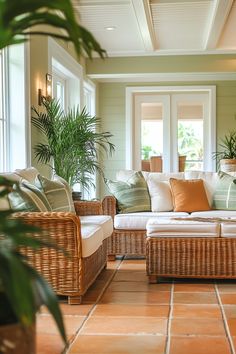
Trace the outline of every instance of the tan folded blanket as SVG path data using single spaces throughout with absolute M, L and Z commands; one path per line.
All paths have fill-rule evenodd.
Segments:
M 185 221 L 191 221 L 208 222 L 214 222 L 219 223 L 223 222 L 230 223 L 236 223 L 236 219 L 230 218 L 211 217 L 173 217 L 170 219 L 174 220 Z

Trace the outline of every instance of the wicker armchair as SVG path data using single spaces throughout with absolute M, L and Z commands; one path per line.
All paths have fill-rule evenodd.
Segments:
M 72 213 L 64 212 L 25 212 L 23 213 L 17 213 L 15 217 L 21 217 L 28 223 L 39 227 L 44 230 L 46 235 L 49 235 L 50 239 L 57 245 L 67 251 L 69 256 L 61 252 L 48 248 L 43 248 L 36 252 L 28 248 L 23 251 L 28 258 L 30 263 L 43 275 L 51 285 L 55 292 L 59 295 L 68 296 L 68 304 L 80 304 L 86 291 L 106 265 L 107 259 L 107 240 L 105 239 L 100 247 L 91 256 L 84 258 L 82 255 L 82 242 L 80 218 Z M 102 206 L 100 202 L 75 201 L 76 215 L 98 215 L 102 214 Z M 41 237 L 41 234 L 35 234 L 35 237 Z
M 142 230 L 120 230 L 114 229 L 112 236 L 108 240 L 108 260 L 115 260 L 116 255 L 127 255 L 146 256 L 146 229 Z M 114 217 L 117 213 L 117 208 L 116 201 L 115 197 L 111 196 L 106 196 L 103 200 L 102 204 L 103 210 L 103 214 L 110 215 L 114 221 Z

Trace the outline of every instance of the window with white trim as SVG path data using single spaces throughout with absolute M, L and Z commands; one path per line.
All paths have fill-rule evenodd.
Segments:
M 21 44 L 8 47 L 1 52 L 0 59 L 0 110 L 0 171 L 11 171 L 17 168 L 25 168 L 30 160 L 29 151 L 29 102 L 26 102 L 26 96 L 27 92 L 26 88 L 27 74 L 26 56 L 27 46 L 26 44 Z

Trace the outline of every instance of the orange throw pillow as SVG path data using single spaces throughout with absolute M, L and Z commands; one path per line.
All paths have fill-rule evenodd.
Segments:
M 170 178 L 170 183 L 172 195 L 173 197 L 174 211 L 179 212 L 184 212 L 203 211 L 210 210 L 210 207 L 205 190 L 203 180 L 201 179 L 183 180 L 172 178 Z

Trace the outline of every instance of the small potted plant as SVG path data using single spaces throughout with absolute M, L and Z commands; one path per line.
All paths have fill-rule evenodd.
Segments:
M 32 118 L 33 125 L 43 134 L 44 142 L 39 143 L 34 147 L 35 155 L 38 161 L 49 165 L 52 170 L 56 175 L 60 176 L 66 180 L 73 189 L 74 184 L 79 184 L 81 188 L 88 191 L 90 187 L 94 187 L 94 175 L 97 170 L 103 176 L 103 171 L 101 167 L 101 158 L 103 153 L 110 154 L 114 151 L 114 146 L 109 140 L 113 135 L 109 132 L 100 132 L 100 118 L 88 114 L 84 108 L 81 113 L 78 109 L 71 109 L 65 113 L 60 107 L 59 103 L 55 100 L 48 100 L 44 98 L 43 103 L 46 112 L 42 112 L 33 107 L 34 116 Z
M 35 232 L 39 233 L 41 231 L 31 225 L 26 224 L 19 218 L 12 216 L 13 212 L 9 210 L 4 211 L 0 210 L 0 353 L 23 354 L 30 353 L 35 354 L 35 326 L 36 314 L 41 305 L 46 305 L 56 321 L 58 328 L 63 339 L 66 344 L 66 336 L 62 317 L 56 296 L 50 286 L 36 270 L 27 263 L 27 259 L 22 254 L 19 250 L 20 247 L 28 247 L 35 249 L 44 246 L 53 247 L 50 243 L 42 237 L 38 239 L 31 237 L 30 233 Z M 0 176 L 0 198 L 6 197 L 13 183 Z
M 217 162 L 217 164 L 222 171 L 228 172 L 232 171 L 236 171 L 236 131 L 230 131 L 230 132 L 220 139 L 220 143 L 219 145 L 220 151 L 214 152 L 213 155 Z

